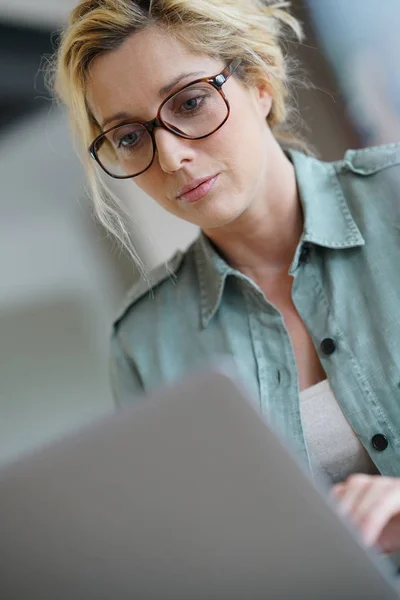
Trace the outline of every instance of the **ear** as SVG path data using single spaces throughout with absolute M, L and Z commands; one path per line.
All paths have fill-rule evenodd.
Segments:
M 257 98 L 260 108 L 260 109 L 266 118 L 269 114 L 271 109 L 272 103 L 272 96 L 269 89 L 268 82 L 266 81 L 260 81 L 256 87 L 256 92 Z

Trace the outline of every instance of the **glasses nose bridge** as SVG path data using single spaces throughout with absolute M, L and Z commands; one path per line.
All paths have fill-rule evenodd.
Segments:
M 145 126 L 147 130 L 153 138 L 154 140 L 154 132 L 155 128 L 163 128 L 167 130 L 169 130 L 159 118 L 158 116 L 153 119 L 145 124 Z
M 145 128 L 149 133 L 153 143 L 153 151 L 156 152 L 157 148 L 157 142 L 155 136 L 155 129 L 158 128 L 163 129 L 168 132 L 179 138 L 185 138 L 186 136 L 181 134 L 179 131 L 174 131 L 174 127 L 169 124 L 164 123 L 157 115 L 154 119 L 144 124 Z

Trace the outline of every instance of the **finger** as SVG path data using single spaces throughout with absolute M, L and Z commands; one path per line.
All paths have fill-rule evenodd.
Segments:
M 337 499 L 339 499 L 343 494 L 345 492 L 346 486 L 344 482 L 340 482 L 342 483 L 335 484 L 331 489 L 331 495 Z
M 357 506 L 365 495 L 372 484 L 370 476 L 361 475 L 357 474 L 347 479 L 343 488 L 339 488 L 338 495 L 339 504 L 338 507 L 341 514 L 348 515 L 352 515 L 355 511 Z
M 385 498 L 393 493 L 393 488 L 396 489 L 396 486 L 393 485 L 393 480 L 389 478 L 377 477 L 368 488 L 365 493 L 360 499 L 352 515 L 357 524 L 361 524 L 366 521 L 373 512 L 378 509 L 380 505 L 384 502 Z
M 373 499 L 367 501 L 362 508 L 362 512 L 355 517 L 363 538 L 367 545 L 378 545 L 381 535 L 387 527 L 392 519 L 398 516 L 400 512 L 400 492 L 396 486 L 393 490 L 387 489 L 380 495 L 374 493 Z
M 391 519 L 388 523 L 383 530 L 375 543 L 379 548 L 383 552 L 389 554 L 396 553 L 400 551 L 400 513 L 399 513 Z

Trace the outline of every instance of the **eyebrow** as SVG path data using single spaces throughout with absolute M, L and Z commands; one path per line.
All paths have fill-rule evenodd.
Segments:
M 166 95 L 179 83 L 184 79 L 188 77 L 196 77 L 204 73 L 205 72 L 200 71 L 196 72 L 183 73 L 178 76 L 171 82 L 159 90 L 159 96 L 162 97 Z
M 196 77 L 205 73 L 200 71 L 201 72 L 195 72 L 183 73 L 178 76 L 173 80 L 165 86 L 160 89 L 158 93 L 161 98 L 169 94 L 174 87 L 184 79 L 190 77 Z M 129 113 L 125 112 L 119 112 L 112 116 L 107 118 L 102 122 L 101 127 L 104 131 L 105 126 L 115 121 L 128 119 L 133 117 Z

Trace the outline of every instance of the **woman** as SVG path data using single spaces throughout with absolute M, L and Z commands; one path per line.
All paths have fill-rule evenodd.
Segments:
M 139 392 L 178 378 L 218 354 L 232 354 L 244 379 L 259 399 L 262 412 L 280 429 L 311 468 L 320 467 L 330 476 L 342 510 L 354 518 L 367 544 L 378 545 L 384 552 L 400 551 L 400 358 L 398 304 L 400 277 L 396 262 L 400 245 L 396 196 L 390 180 L 399 173 L 400 145 L 346 152 L 344 160 L 329 165 L 298 151 L 300 141 L 288 135 L 287 113 L 288 68 L 279 44 L 286 30 L 301 36 L 300 26 L 280 2 L 226 0 L 81 0 L 62 38 L 56 69 L 56 91 L 68 106 L 73 124 L 85 147 L 90 147 L 87 166 L 98 217 L 123 242 L 127 237 L 123 211 L 99 175 L 131 179 L 166 210 L 201 227 L 201 237 L 185 252 L 151 275 L 152 295 L 147 281 L 136 284 L 114 328 L 112 342 L 112 376 L 117 403 L 132 403 Z

